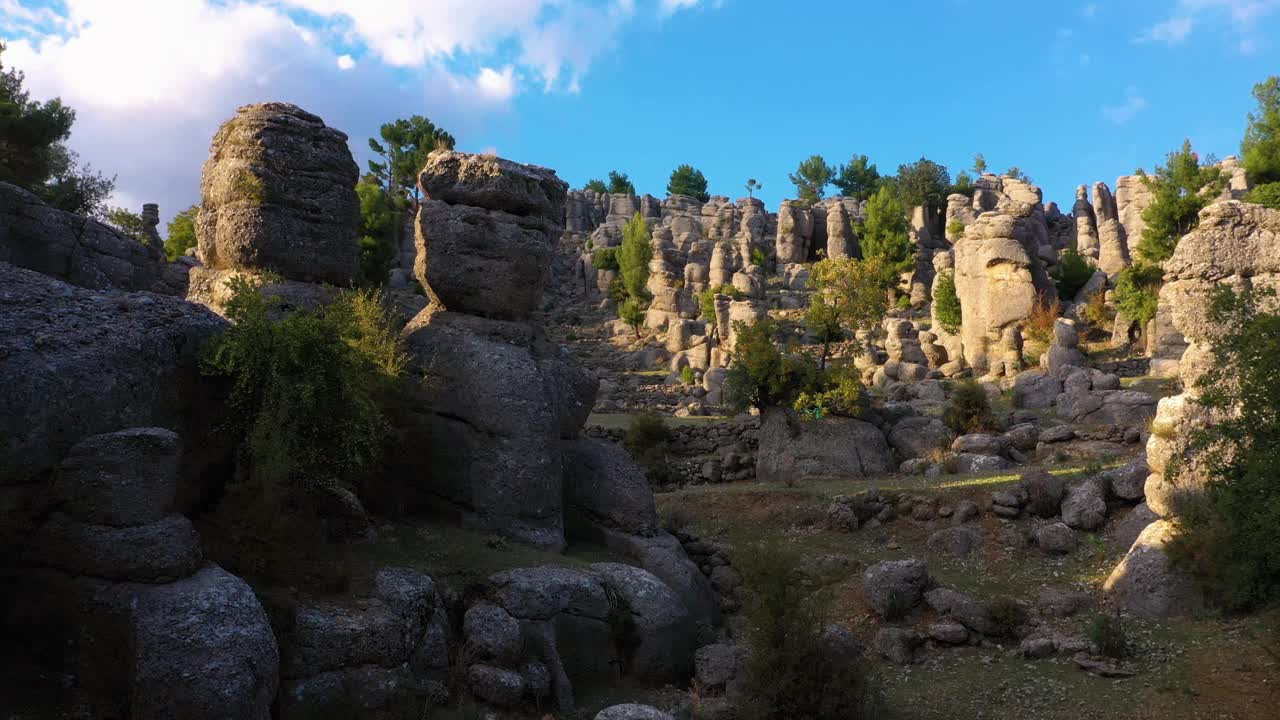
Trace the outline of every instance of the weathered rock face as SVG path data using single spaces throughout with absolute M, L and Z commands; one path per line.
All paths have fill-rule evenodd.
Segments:
M 1097 262 L 1099 251 L 1098 220 L 1093 206 L 1089 200 L 1087 186 L 1081 185 L 1077 189 L 1076 198 L 1072 213 L 1076 222 L 1076 249 L 1082 255 Z
M 779 209 L 778 218 L 778 232 L 776 248 L 777 261 L 782 264 L 807 262 L 810 250 L 810 241 L 813 230 L 813 219 L 811 210 L 798 202 L 789 200 L 783 202 Z
M 1093 202 L 1097 221 L 1098 243 L 1098 267 L 1110 275 L 1117 274 L 1130 264 L 1129 244 L 1124 226 L 1121 224 L 1116 200 L 1105 183 L 1100 182 L 1093 185 Z
M 1141 533 L 1129 552 L 1104 583 L 1104 591 L 1112 596 L 1122 608 L 1141 617 L 1157 619 L 1192 614 L 1203 608 L 1203 598 L 1193 580 L 1177 572 L 1165 549 L 1177 531 L 1169 520 L 1159 520 L 1148 525 Z
M 1141 176 L 1122 176 L 1117 179 L 1115 197 L 1118 219 L 1123 229 L 1132 253 L 1136 249 L 1146 226 L 1141 214 L 1154 202 L 1154 197 Z
M 95 290 L 119 289 L 129 291 L 148 290 L 163 291 L 161 286 L 166 263 L 158 246 L 144 244 L 92 219 L 51 208 L 36 196 L 11 184 L 0 182 L 0 261 L 41 273 L 80 287 Z
M 205 396 L 211 389 L 201 381 L 197 362 L 200 348 L 225 327 L 225 321 L 204 309 L 174 298 L 144 293 L 122 294 L 81 289 L 41 274 L 0 262 L 0 377 L 6 399 L 0 406 L 0 492 L 4 497 L 0 526 L 7 533 L 23 526 L 20 509 L 44 494 L 44 480 L 74 445 L 86 436 L 134 426 L 171 428 L 193 437 L 205 437 L 206 424 L 215 418 L 199 408 L 216 403 Z M 192 448 L 187 469 L 198 474 L 200 448 Z
M 222 125 L 214 137 L 201 181 L 201 209 L 196 224 L 199 253 L 207 272 L 242 270 L 269 271 L 295 281 L 349 285 L 357 272 L 359 248 L 356 233 L 360 207 L 354 189 L 359 173 L 342 132 L 326 126 L 320 118 L 288 103 L 266 103 L 241 107 L 236 116 Z
M 998 212 L 983 213 L 966 231 L 965 236 L 955 244 L 955 285 L 964 311 L 961 332 L 965 360 L 975 369 L 985 370 L 1003 359 L 997 353 L 1005 329 L 1022 322 L 1030 315 L 1040 292 L 1049 292 L 1052 285 L 1038 257 L 1037 221 L 1030 205 L 1013 206 L 1010 213 Z
M 845 477 L 868 477 L 888 472 L 891 467 L 890 451 L 883 432 L 870 423 L 852 418 L 830 417 L 811 422 L 805 422 L 788 416 L 784 411 L 773 410 L 766 413 L 762 421 L 757 456 L 757 477 L 763 481 L 795 482 L 807 479 Z

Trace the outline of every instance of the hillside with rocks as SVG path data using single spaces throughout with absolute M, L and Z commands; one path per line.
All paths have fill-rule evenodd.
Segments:
M 797 636 L 821 690 L 852 704 L 861 673 L 872 674 L 900 717 L 1266 717 L 1280 696 L 1275 649 L 1248 640 L 1274 622 L 1274 611 L 1224 617 L 1174 547 L 1199 498 L 1212 495 L 1226 457 L 1199 432 L 1248 415 L 1250 386 L 1221 402 L 1222 358 L 1241 341 L 1221 307 L 1219 287 L 1259 298 L 1247 320 L 1273 313 L 1280 282 L 1280 211 L 1250 201 L 1251 178 L 1235 156 L 1214 164 L 1222 179 L 1158 271 L 1158 301 L 1150 318 L 1126 318 L 1123 299 L 1157 195 L 1142 175 L 1080 186 L 1067 213 L 1024 177 L 984 173 L 940 204 L 900 209 L 908 252 L 863 299 L 883 312 L 822 335 L 814 318 L 838 293 L 838 270 L 873 262 L 880 197 L 782 201 L 575 191 L 553 169 L 438 147 L 416 173 L 421 197 L 394 219 L 404 234 L 377 289 L 363 288 L 359 173 L 343 132 L 297 106 L 274 102 L 242 107 L 215 132 L 203 169 L 195 248 L 168 260 L 155 231 L 156 207 L 141 237 L 48 205 L 30 192 L 0 181 L 0 536 L 4 541 L 0 707 L 11 718 L 593 718 L 600 720 L 742 717 L 769 692 L 762 663 Z

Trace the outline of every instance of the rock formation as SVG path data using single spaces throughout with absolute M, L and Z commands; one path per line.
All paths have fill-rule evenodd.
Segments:
M 286 305 L 313 306 L 328 297 L 318 283 L 347 287 L 358 271 L 359 249 L 356 233 L 360 207 L 354 189 L 359 172 L 347 146 L 347 135 L 326 126 L 320 118 L 285 102 L 242 106 L 235 117 L 223 124 L 213 138 L 201 181 L 201 209 L 196 222 L 199 257 L 204 267 L 191 270 L 189 299 L 220 309 L 228 298 L 226 282 L 233 277 L 246 275 L 271 280 L 265 292 L 283 297 Z
M 1116 200 L 1105 183 L 1099 182 L 1093 185 L 1093 207 L 1096 214 L 1098 241 L 1098 248 L 1097 267 L 1113 276 L 1130 265 L 1130 250 L 1125 228 L 1121 223 Z

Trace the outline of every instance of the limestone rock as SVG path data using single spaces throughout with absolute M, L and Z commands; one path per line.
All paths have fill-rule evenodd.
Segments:
M 360 206 L 354 190 L 359 174 L 343 133 L 327 126 L 320 118 L 293 105 L 273 102 L 239 107 L 236 116 L 222 125 L 214 136 L 201 180 L 201 209 L 196 222 L 199 256 L 209 269 L 254 269 L 275 272 L 291 280 L 349 285 L 359 268 L 359 247 L 356 234 Z
M 1199 611 L 1203 606 L 1203 598 L 1193 580 L 1179 573 L 1166 553 L 1165 547 L 1175 534 L 1174 524 L 1166 520 L 1159 520 L 1149 525 L 1140 535 L 1129 552 L 1104 583 L 1104 591 L 1111 595 L 1121 608 L 1145 618 L 1163 618 L 1188 615 Z
M 948 449 L 955 438 L 954 433 L 936 418 L 920 417 L 908 417 L 897 423 L 888 434 L 888 443 L 904 458 L 918 458 L 927 457 L 931 452 Z
M 852 418 L 828 417 L 810 422 L 801 421 L 780 410 L 772 410 L 764 414 L 759 433 L 756 476 L 763 481 L 800 481 L 808 478 L 839 477 L 868 477 L 888 472 L 891 468 L 889 448 L 883 433 L 871 423 Z
M 897 561 L 882 561 L 869 568 L 864 574 L 863 585 L 864 598 L 867 606 L 886 619 L 894 619 L 904 614 L 920 601 L 933 582 L 923 561 L 910 559 Z
M 948 616 L 972 630 L 984 634 L 991 634 L 996 628 L 989 611 L 982 603 L 965 593 L 946 588 L 935 588 L 925 593 L 925 600 L 929 607 L 941 614 Z
M 959 526 L 941 529 L 935 532 L 929 536 L 927 543 L 930 550 L 953 557 L 960 558 L 969 556 L 979 545 L 982 539 L 979 533 L 975 528 Z
M 1071 528 L 1085 530 L 1095 530 L 1101 527 L 1105 522 L 1107 510 L 1106 501 L 1106 484 L 1096 479 L 1091 479 L 1078 482 L 1068 487 L 1061 506 L 1062 521 Z
M 40 530 L 35 540 L 38 556 L 43 564 L 61 569 L 73 575 L 94 577 L 112 580 L 144 582 L 164 582 L 188 577 L 200 567 L 203 558 L 199 535 L 188 519 L 175 513 L 147 524 L 130 527 L 83 524 L 60 514 L 55 514 Z
M 64 509 L 79 522 L 103 525 L 141 525 L 160 520 L 174 509 L 182 444 L 177 434 L 162 428 L 135 428 L 89 437 L 74 446 L 58 468 L 53 487 L 55 494 L 64 504 Z
M 904 665 L 914 663 L 916 650 L 923 644 L 924 639 L 912 630 L 890 627 L 879 629 L 875 639 L 875 647 L 879 654 L 894 663 Z
M 650 706 L 637 704 L 625 704 L 608 707 L 602 710 L 595 716 L 594 720 L 674 720 L 673 716 Z
M 572 528 L 575 523 L 596 524 L 634 534 L 650 534 L 658 527 L 658 520 L 652 492 L 645 474 L 619 445 L 606 441 L 587 438 L 580 438 L 566 444 L 564 456 L 564 489 L 566 522 Z
M 618 563 L 595 563 L 588 568 L 619 606 L 619 611 L 629 614 L 629 627 L 634 634 L 635 644 L 628 657 L 623 658 L 625 670 L 630 675 L 653 683 L 674 682 L 687 678 L 693 669 L 697 632 L 693 617 L 678 596 L 656 576 L 642 569 Z
M 1078 542 L 1076 532 L 1070 527 L 1060 522 L 1039 527 L 1035 532 L 1035 540 L 1037 547 L 1050 554 L 1068 554 L 1076 549 Z

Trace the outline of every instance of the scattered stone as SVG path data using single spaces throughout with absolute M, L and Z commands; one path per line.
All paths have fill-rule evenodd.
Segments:
M 923 639 L 917 633 L 912 630 L 891 627 L 887 627 L 879 630 L 875 638 L 876 651 L 885 658 L 897 664 L 906 665 L 913 663 L 915 659 L 915 652 L 923 643 Z
M 1040 593 L 1038 599 L 1038 606 L 1041 612 L 1052 617 L 1069 617 L 1090 604 L 1092 598 L 1086 593 L 1077 591 L 1063 590 L 1055 588 L 1044 588 Z
M 1105 485 L 1097 479 L 1086 479 L 1068 487 L 1061 505 L 1061 514 L 1063 523 L 1072 528 L 1083 530 L 1096 530 L 1105 524 L 1107 510 Z
M 919 602 L 924 593 L 933 583 L 924 562 L 915 559 L 882 561 L 869 568 L 864 575 L 863 591 L 867 606 L 886 619 L 893 619 L 906 613 Z
M 1072 552 L 1076 549 L 1078 542 L 1076 531 L 1061 522 L 1057 522 L 1040 527 L 1035 532 L 1035 543 L 1042 551 L 1052 554 L 1067 554 Z
M 957 622 L 943 622 L 931 623 L 927 630 L 929 637 L 941 643 L 952 645 L 965 644 L 969 638 L 968 630 L 962 625 Z
M 928 539 L 927 544 L 930 550 L 956 558 L 963 558 L 968 556 L 980 545 L 981 537 L 978 531 L 971 527 L 951 527 L 934 532 Z

